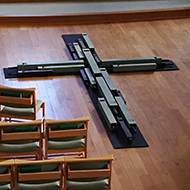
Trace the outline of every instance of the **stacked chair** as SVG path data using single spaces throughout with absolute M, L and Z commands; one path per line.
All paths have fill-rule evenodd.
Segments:
M 0 118 L 4 117 L 6 122 L 6 120 L 12 121 L 12 118 L 21 119 L 36 120 L 36 116 L 41 107 L 43 111 L 43 117 L 45 117 L 45 104 L 44 102 L 40 100 L 36 100 L 36 97 L 35 88 L 16 88 L 8 87 L 0 85 Z
M 14 171 L 13 170 L 14 160 L 12 159 L 13 160 L 8 160 L 0 162 L 0 190 L 8 190 L 12 189 L 10 190 L 14 189 L 14 182 L 13 178 L 15 177 L 12 176 Z
M 87 137 L 89 117 L 84 117 L 67 120 L 57 120 L 45 119 L 45 103 L 40 100 L 36 100 L 35 92 L 35 88 L 20 89 L 7 87 L 0 85 L 0 118 L 5 118 L 4 121 L 0 121 L 0 190 L 83 190 L 110 190 L 111 186 L 111 172 L 113 156 L 108 156 L 100 158 L 87 158 Z M 43 111 L 43 119 L 36 120 L 36 115 L 41 107 Z M 21 122 L 11 122 L 17 119 L 27 119 L 33 121 Z
M 14 180 L 15 178 L 14 184 L 15 190 L 62 190 L 63 188 L 63 164 L 64 158 L 59 158 L 55 159 L 47 160 L 35 161 L 31 161 L 15 160 L 15 169 Z
M 89 117 L 83 117 L 75 119 L 67 120 L 38 120 L 26 122 L 18 122 L 14 123 L 6 122 L 0 122 L 0 160 L 10 158 L 14 158 L 19 156 L 26 157 L 34 157 L 37 159 L 42 159 L 44 152 L 44 158 L 46 159 L 52 156 L 56 157 L 62 155 L 66 156 L 85 157 L 87 156 L 87 134 Z
M 110 190 L 111 186 L 111 172 L 113 156 L 108 156 L 100 158 L 80 158 L 64 157 L 60 157 L 53 159 L 45 160 L 29 161 L 16 159 L 12 160 L 7 160 L 0 163 L 0 190 L 63 190 Z
M 75 158 L 65 157 L 64 176 L 64 190 L 110 190 L 111 186 L 111 172 L 113 156 L 107 156 L 106 157 L 98 158 L 83 158 L 79 159 Z
M 45 154 L 44 156 L 46 160 L 49 156 L 54 156 L 54 154 L 70 155 L 82 157 L 87 157 L 87 134 L 89 117 L 83 117 L 81 118 L 74 119 L 68 120 L 53 120 L 45 119 Z
M 11 158 L 20 157 L 34 157 L 37 159 L 42 159 L 42 145 L 43 141 L 42 126 L 42 120 L 34 120 L 36 121 L 22 122 L 13 123 L 5 122 L 0 122 L 0 160 Z

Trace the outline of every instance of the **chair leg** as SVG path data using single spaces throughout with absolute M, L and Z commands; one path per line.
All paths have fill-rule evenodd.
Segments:
M 2 117 L 0 115 L 0 121 L 2 121 Z M 1 112 L 1 104 L 0 106 L 0 114 Z
M 60 167 L 61 174 L 60 183 L 60 190 L 63 190 L 63 175 L 64 177 L 63 172 L 63 164 L 61 164 Z
M 44 119 L 45 116 L 45 103 L 43 103 L 41 107 L 42 107 L 42 113 Z
M 84 158 L 87 158 L 87 152 L 85 151 L 83 155 Z
M 12 168 L 14 169 L 13 172 L 13 183 L 14 185 L 13 184 L 14 188 L 12 189 L 17 190 L 18 174 L 18 167 L 17 166 Z
M 47 129 L 49 128 L 46 128 L 45 124 L 44 126 L 44 130 L 46 131 L 44 137 L 44 159 L 48 159 L 48 136 L 49 134 Z
M 48 159 L 47 152 L 45 149 L 44 158 L 44 159 Z
M 42 160 L 43 156 L 42 155 L 42 149 L 39 153 L 39 160 Z
M 44 151 L 42 151 L 42 160 L 45 160 L 46 158 Z
M 67 163 L 65 163 L 64 166 L 63 173 L 64 179 L 63 184 L 64 188 L 62 189 L 67 190 L 67 173 L 68 175 L 67 170 Z
M 48 159 L 47 149 L 47 145 L 45 141 L 44 143 L 43 154 L 44 159 Z

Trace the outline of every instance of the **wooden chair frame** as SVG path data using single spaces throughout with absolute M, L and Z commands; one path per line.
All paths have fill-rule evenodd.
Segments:
M 34 139 L 39 139 L 39 150 L 30 152 L 26 152 L 10 153 L 1 152 L 1 149 L 0 152 L 0 160 L 5 159 L 13 158 L 17 157 L 34 157 L 37 159 L 42 159 L 43 137 L 41 124 L 42 126 L 42 120 L 35 120 L 37 121 L 22 122 L 14 123 L 4 122 L 0 122 L 0 146 L 2 140 L 15 140 Z M 22 126 L 29 125 L 38 125 L 38 130 L 33 132 L 27 132 L 7 133 L 3 133 L 3 132 L 2 128 L 4 127 Z
M 112 166 L 113 156 L 111 155 L 107 156 L 98 158 L 77 158 L 65 157 L 64 174 L 64 190 L 67 190 L 67 179 L 81 178 L 85 178 L 102 177 L 108 177 L 108 188 L 102 190 L 110 190 L 111 188 L 111 174 Z M 70 163 L 87 162 L 93 162 L 95 161 L 108 161 L 107 169 L 101 169 L 83 170 L 71 170 L 68 164 Z
M 67 156 L 72 156 L 87 157 L 87 137 L 88 125 L 89 117 L 87 116 L 85 117 L 67 120 L 55 120 L 45 119 L 44 124 L 45 122 L 45 147 L 44 158 L 46 159 L 49 157 L 54 156 L 59 154 L 62 155 Z M 85 146 L 80 148 L 71 149 L 59 150 L 49 150 L 48 147 L 48 139 L 51 138 L 70 137 L 74 137 L 77 136 L 84 136 L 85 140 Z M 51 124 L 74 123 L 75 122 L 84 122 L 84 129 L 76 129 L 62 130 L 52 131 L 50 127 Z
M 44 160 L 38 160 L 34 161 L 17 159 L 8 160 L 0 162 L 0 166 L 10 166 L 10 170 L 8 174 L 0 174 L 0 180 L 1 182 L 6 181 L 10 181 L 11 185 L 11 189 L 17 190 L 17 185 L 19 181 L 26 181 L 45 180 L 49 180 L 56 179 L 60 180 L 60 190 L 67 190 L 67 179 L 82 178 L 104 177 L 108 177 L 108 188 L 102 190 L 110 190 L 111 188 L 111 174 L 113 157 L 114 156 L 110 155 L 108 156 L 97 158 L 83 158 L 63 157 L 59 157 L 54 159 Z M 32 173 L 34 172 L 22 173 L 20 172 L 19 167 L 23 165 L 34 165 L 41 164 L 39 165 L 48 164 L 54 164 L 52 163 L 56 163 L 60 164 L 59 170 L 57 171 L 50 171 L 38 172 Z M 69 164 L 71 163 L 88 162 L 93 162 L 96 161 L 104 161 L 108 162 L 107 167 L 108 168 L 103 169 L 81 170 L 74 170 L 70 169 Z
M 15 190 L 17 190 L 17 182 L 22 181 L 31 181 L 31 179 L 34 180 L 46 180 L 59 179 L 60 181 L 60 190 L 63 190 L 63 169 L 64 157 L 61 157 L 57 158 L 48 160 L 44 160 L 30 161 L 15 159 L 15 163 L 14 161 L 15 167 L 15 186 Z M 18 168 L 18 164 L 19 166 L 23 165 L 27 165 L 44 164 L 50 164 L 52 163 L 60 163 L 59 171 L 42 172 L 28 173 L 20 173 L 19 169 Z
M 11 189 L 14 189 L 14 171 L 13 166 L 14 168 L 13 164 L 14 166 L 14 160 L 12 159 L 10 160 L 8 160 L 0 162 L 0 166 L 10 166 L 10 168 L 7 174 L 0 174 L 0 182 L 10 182 L 11 186 Z
M 44 101 L 38 110 L 37 111 L 36 104 L 36 97 L 35 88 L 16 88 L 8 87 L 0 85 L 0 110 L 1 110 L 2 103 L 18 104 L 27 105 L 32 105 L 33 103 L 34 115 L 32 116 L 17 116 L 13 115 L 5 114 L 0 111 L 0 117 L 0 118 L 4 117 L 6 122 L 8 117 L 10 122 L 12 118 L 23 119 L 32 120 L 36 120 L 36 116 L 38 111 L 42 108 L 42 114 L 44 119 L 45 115 L 45 105 Z M 9 90 L 14 92 L 20 91 L 24 93 L 24 92 L 28 92 L 31 93 L 30 97 L 24 98 L 26 97 L 20 97 L 6 96 L 2 95 L 1 91 L 3 90 Z

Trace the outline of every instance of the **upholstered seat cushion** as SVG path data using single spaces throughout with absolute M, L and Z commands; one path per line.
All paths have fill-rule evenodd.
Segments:
M 8 126 L 3 127 L 3 132 L 6 133 L 11 133 L 24 132 L 28 132 L 37 131 L 38 127 L 38 125 L 21 125 L 19 126 L 12 126 L 6 127 Z
M 8 168 L 10 167 L 6 166 L 0 166 L 0 174 L 3 174 L 8 173 Z
M 108 162 L 106 161 L 94 161 L 92 162 L 80 162 L 70 163 L 68 164 L 71 170 L 90 170 L 94 169 L 92 170 L 99 169 L 106 169 L 107 167 Z
M 20 152 L 24 152 L 37 151 L 39 148 L 39 143 L 38 141 L 36 142 L 27 143 L 19 144 L 13 144 L 1 143 L 1 152 L 12 153 Z
M 48 149 L 53 150 L 58 150 L 69 149 L 83 147 L 85 146 L 85 142 L 83 138 L 81 139 L 66 141 L 55 141 L 49 140 L 48 143 Z
M 27 165 L 19 166 L 20 172 L 21 173 L 28 173 L 41 172 L 56 171 L 60 170 L 59 169 L 59 163 L 54 163 L 50 164 L 43 164 Z
M 88 181 L 89 182 L 83 181 L 76 181 L 68 180 L 67 183 L 67 190 L 92 190 L 107 189 L 108 187 L 108 180 L 106 179 L 102 179 L 104 180 Z
M 4 114 L 23 116 L 33 116 L 34 114 L 34 109 L 32 108 L 20 108 L 5 106 L 2 110 L 1 112 Z M 44 102 L 40 100 L 36 100 L 36 109 L 38 110 L 42 104 Z
M 29 98 L 32 93 L 32 92 L 23 91 L 15 90 L 5 90 L 1 89 L 1 95 L 5 96 L 16 97 L 20 97 Z
M 72 123 L 65 123 L 53 124 L 49 125 L 52 131 L 55 130 L 64 130 L 77 129 L 84 128 L 84 122 L 72 122 L 74 123 L 70 122 Z
M 17 190 L 59 190 L 60 188 L 60 182 L 58 181 L 54 181 L 56 182 L 44 183 L 33 184 L 25 183 L 18 183 Z
M 0 182 L 0 190 L 11 190 L 11 188 L 10 183 L 5 183 L 7 184 L 3 183 Z

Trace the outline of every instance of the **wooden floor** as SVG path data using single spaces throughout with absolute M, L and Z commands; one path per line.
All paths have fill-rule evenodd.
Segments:
M 46 101 L 46 118 L 67 119 L 74 118 L 88 115 L 90 117 L 88 145 L 88 157 L 94 157 L 112 154 L 115 158 L 113 164 L 112 190 L 190 190 L 190 19 L 180 20 L 174 20 L 128 23 L 123 23 L 96 25 L 84 25 L 48 27 L 27 27 L 23 26 L 17 27 L 0 27 L 0 62 L 1 72 L 0 83 L 4 85 L 18 87 L 36 87 L 37 91 L 37 97 Z M 175 62 L 180 69 L 179 71 L 159 72 L 150 73 L 148 72 L 138 73 L 112 74 L 111 77 L 117 88 L 121 91 L 127 102 L 127 105 L 149 145 L 148 148 L 123 149 L 115 150 L 107 137 L 105 130 L 91 101 L 80 77 L 76 76 L 55 77 L 6 80 L 2 71 L 3 67 L 14 66 L 18 62 L 34 62 L 66 60 L 71 59 L 64 43 L 61 38 L 61 34 L 77 33 L 81 33 L 86 31 L 92 41 L 100 58 L 104 59 L 109 58 L 143 57 L 150 56 L 158 56 L 171 59 Z

